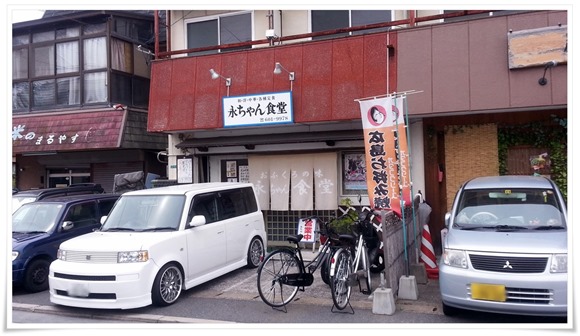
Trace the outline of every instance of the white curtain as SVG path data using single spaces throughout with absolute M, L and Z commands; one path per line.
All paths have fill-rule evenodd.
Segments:
M 56 45 L 57 59 L 56 66 L 57 74 L 75 72 L 79 72 L 79 53 L 78 42 L 73 42 L 59 43 Z
M 275 158 L 270 156 L 270 186 L 271 210 L 282 211 L 288 211 L 289 207 L 289 194 L 290 174 L 290 169 L 292 162 L 292 158 L 288 156 L 277 156 Z
M 317 153 L 315 154 L 261 156 L 253 155 L 248 157 L 250 182 L 254 184 L 260 205 L 263 210 L 276 210 L 280 211 L 297 210 L 333 210 L 338 208 L 338 164 L 337 153 Z M 290 187 L 292 191 L 292 199 L 289 199 Z
M 313 155 L 292 155 L 291 158 L 291 210 L 312 210 L 314 201 L 313 171 Z
M 106 81 L 106 72 L 99 72 L 97 73 L 88 73 L 84 75 L 84 80 L 85 84 L 84 88 L 85 96 L 85 103 L 107 102 Z
M 314 166 L 314 182 L 315 188 L 316 210 L 333 210 L 338 208 L 338 192 L 337 194 L 338 186 L 338 162 L 337 153 L 322 153 L 316 155 Z
M 89 39 L 84 40 L 84 55 L 83 53 L 84 61 L 84 70 L 90 70 L 95 69 L 106 68 L 107 66 L 106 40 L 105 37 Z
M 261 209 L 266 210 L 270 209 L 270 178 L 269 180 L 270 173 L 269 164 L 269 160 L 267 156 L 248 156 L 249 170 L 249 178 L 251 183 L 253 183 L 255 192 L 257 196 L 259 204 Z
M 71 77 L 73 78 L 69 78 L 68 84 L 69 88 L 68 96 L 69 104 L 70 105 L 80 104 L 80 77 Z

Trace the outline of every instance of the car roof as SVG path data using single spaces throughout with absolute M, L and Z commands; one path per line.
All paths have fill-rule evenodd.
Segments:
M 29 203 L 23 205 L 21 206 L 25 206 L 28 204 L 36 204 L 59 203 L 73 203 L 85 201 L 90 200 L 113 199 L 119 198 L 121 194 L 115 194 L 109 193 L 111 194 L 85 194 L 65 196 L 53 197 Z
M 89 183 L 85 184 L 80 184 L 57 188 L 52 188 L 34 189 L 19 191 L 12 196 L 35 196 L 55 194 L 73 192 L 82 192 L 80 191 L 93 192 L 95 191 L 100 192 L 104 192 L 104 190 L 100 184 L 92 184 Z
M 541 176 L 519 175 L 505 175 L 501 176 L 487 176 L 474 178 L 465 183 L 464 189 L 477 189 L 500 188 L 524 188 L 547 189 L 554 189 L 554 185 L 548 178 Z
M 253 184 L 249 183 L 235 182 L 210 182 L 206 183 L 183 184 L 168 186 L 125 192 L 123 195 L 133 196 L 134 195 L 184 195 L 191 192 L 206 192 L 224 190 L 242 187 L 253 187 Z

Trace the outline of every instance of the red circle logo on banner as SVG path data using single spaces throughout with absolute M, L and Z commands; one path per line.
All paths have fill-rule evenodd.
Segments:
M 371 107 L 368 111 L 367 118 L 371 125 L 375 126 L 379 126 L 383 124 L 385 122 L 387 113 L 386 112 L 383 106 L 377 105 Z

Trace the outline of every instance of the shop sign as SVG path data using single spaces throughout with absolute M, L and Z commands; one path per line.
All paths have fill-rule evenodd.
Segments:
M 292 91 L 280 92 L 228 97 L 223 97 L 223 117 L 224 127 L 256 126 L 293 123 Z

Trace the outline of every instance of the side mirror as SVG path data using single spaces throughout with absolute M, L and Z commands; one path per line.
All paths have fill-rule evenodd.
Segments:
M 446 228 L 449 228 L 450 224 L 451 214 L 450 212 L 447 212 L 444 217 L 444 223 Z
M 201 215 L 197 215 L 193 217 L 189 223 L 189 226 L 192 227 L 200 226 L 206 224 L 206 221 L 205 216 Z
M 67 231 L 73 228 L 74 227 L 74 223 L 71 221 L 65 221 L 62 223 L 62 227 L 63 231 Z
M 107 216 L 102 216 L 100 219 L 100 223 L 101 225 L 104 224 L 105 220 L 106 222 Z

